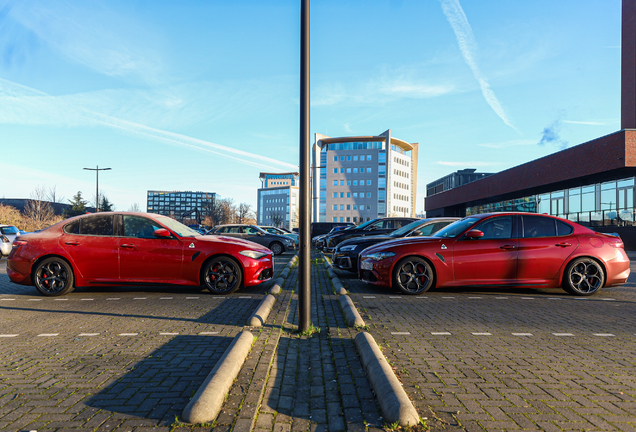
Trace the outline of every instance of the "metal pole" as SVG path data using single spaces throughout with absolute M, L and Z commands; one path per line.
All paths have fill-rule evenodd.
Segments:
M 300 80 L 300 161 L 299 220 L 299 269 L 298 288 L 299 316 L 298 325 L 301 332 L 309 329 L 311 318 L 311 289 L 310 285 L 311 281 L 310 253 L 311 243 L 310 234 L 311 212 L 310 181 L 310 0 L 301 0 L 301 57 Z
M 99 182 L 98 177 L 99 171 L 106 170 L 111 170 L 111 168 L 104 168 L 100 169 L 98 165 L 97 165 L 95 169 L 91 168 L 82 168 L 85 170 L 89 170 L 96 171 L 96 204 L 95 211 L 99 213 Z

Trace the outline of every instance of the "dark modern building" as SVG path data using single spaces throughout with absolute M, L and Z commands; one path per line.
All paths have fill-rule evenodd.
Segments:
M 177 191 L 147 191 L 147 212 L 159 214 L 171 217 L 181 221 L 195 221 L 199 224 L 205 218 L 211 205 L 221 197 L 218 194 L 209 192 Z
M 636 151 L 636 0 L 623 0 L 622 33 L 622 85 L 621 130 L 611 134 L 451 189 L 427 196 L 425 203 L 427 216 L 461 216 L 494 211 L 520 211 L 553 214 L 592 227 L 598 231 L 619 233 L 629 249 L 636 249 L 635 205 Z
M 453 188 L 458 187 L 483 178 L 493 174 L 491 173 L 477 173 L 475 169 L 464 169 L 447 175 L 428 184 L 426 188 L 426 197 L 431 196 L 435 194 L 440 193 Z

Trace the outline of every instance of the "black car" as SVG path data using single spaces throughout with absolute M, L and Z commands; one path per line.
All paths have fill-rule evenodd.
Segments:
M 343 241 L 354 237 L 369 236 L 384 235 L 394 231 L 414 221 L 420 219 L 415 218 L 397 217 L 387 217 L 368 221 L 354 228 L 351 228 L 331 234 L 325 239 L 325 246 L 323 250 L 326 252 L 332 252 L 335 247 L 336 246 Z
M 312 239 L 317 236 L 329 233 L 333 228 L 338 227 L 352 227 L 356 225 L 351 222 L 312 222 L 310 229 L 310 236 Z
M 244 224 L 230 224 L 215 226 L 207 235 L 219 235 L 239 238 L 260 244 L 268 248 L 276 255 L 280 255 L 288 249 L 293 249 L 294 245 L 294 241 L 287 237 L 281 235 L 271 234 L 256 226 Z
M 375 244 L 387 241 L 406 237 L 427 236 L 431 235 L 447 225 L 448 225 L 461 218 L 430 218 L 415 221 L 398 229 L 387 235 L 369 236 L 352 238 L 339 243 L 335 248 L 332 257 L 333 265 L 337 268 L 353 272 L 357 272 L 358 264 L 358 256 L 361 251 Z

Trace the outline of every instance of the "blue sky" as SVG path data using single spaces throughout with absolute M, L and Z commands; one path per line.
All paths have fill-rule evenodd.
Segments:
M 120 211 L 137 202 L 145 211 L 147 190 L 190 190 L 212 192 L 256 207 L 256 189 L 260 186 L 259 171 L 297 171 L 299 139 L 299 1 L 192 0 L 181 2 L 163 0 L 0 0 L 0 173 L 0 197 L 27 198 L 38 186 L 53 187 L 69 200 L 79 189 L 91 201 L 95 196 L 95 174 L 81 168 L 99 166 L 113 169 L 100 175 L 100 188 Z M 395 137 L 420 144 L 417 211 L 423 210 L 426 183 L 459 169 L 475 168 L 483 172 L 496 172 L 620 130 L 620 0 L 321 0 L 311 5 L 311 131 L 333 136 L 374 135 L 390 129 Z

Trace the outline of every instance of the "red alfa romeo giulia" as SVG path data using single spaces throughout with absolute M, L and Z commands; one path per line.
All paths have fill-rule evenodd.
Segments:
M 621 238 L 596 232 L 570 221 L 546 215 L 523 213 L 494 213 L 467 217 L 442 229 L 431 237 L 402 239 L 378 244 L 362 251 L 359 260 L 359 278 L 369 283 L 398 289 L 407 294 L 421 294 L 433 287 L 480 286 L 514 286 L 552 288 L 561 287 L 570 294 L 584 296 L 592 295 L 603 287 L 624 284 L 630 274 L 629 261 Z
M 273 277 L 273 256 L 270 250 L 258 244 L 244 240 L 220 236 L 204 236 L 171 218 L 155 214 L 123 212 L 106 212 L 80 216 L 68 219 L 37 233 L 23 235 L 15 240 L 7 264 L 7 274 L 13 282 L 24 285 L 34 285 L 43 295 L 58 296 L 71 292 L 76 287 L 136 284 L 171 284 L 197 286 L 202 285 L 215 294 L 229 294 L 244 286 L 256 285 Z

